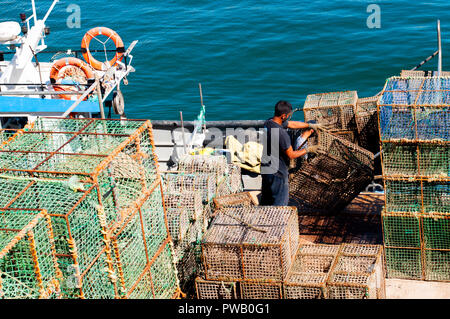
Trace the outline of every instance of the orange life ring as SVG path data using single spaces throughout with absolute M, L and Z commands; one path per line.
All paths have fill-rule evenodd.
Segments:
M 88 31 L 84 36 L 82 40 L 81 47 L 81 51 L 86 62 L 92 66 L 96 70 L 106 71 L 107 67 L 111 67 L 115 65 L 117 61 L 121 61 L 123 57 L 125 51 L 124 44 L 121 38 L 114 30 L 104 27 L 97 27 Z M 109 61 L 101 62 L 95 59 L 90 52 L 89 47 L 91 40 L 100 35 L 103 35 L 113 40 L 116 47 L 116 53 L 113 59 Z
M 54 87 L 55 91 L 68 91 L 65 89 L 63 84 L 57 85 L 57 81 L 61 79 L 65 75 L 61 72 L 64 67 L 69 66 L 74 66 L 80 69 L 84 74 L 88 81 L 88 83 L 95 80 L 94 72 L 90 66 L 81 60 L 73 57 L 69 57 L 65 58 L 62 58 L 56 61 L 52 66 L 50 73 L 50 80 Z M 60 95 L 59 97 L 63 99 L 70 100 L 72 99 L 73 95 Z

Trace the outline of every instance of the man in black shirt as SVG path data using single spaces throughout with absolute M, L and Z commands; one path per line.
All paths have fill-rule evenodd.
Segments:
M 264 125 L 267 139 L 264 144 L 264 148 L 261 171 L 262 177 L 262 194 L 261 205 L 288 206 L 289 196 L 288 170 L 290 159 L 295 159 L 303 156 L 309 153 L 313 153 L 317 151 L 317 146 L 312 146 L 305 149 L 298 150 L 294 150 L 292 146 L 291 141 L 286 129 L 305 129 L 309 128 L 313 130 L 319 128 L 320 125 L 288 120 L 292 115 L 292 105 L 286 101 L 279 101 L 275 107 L 275 114 L 273 118 L 267 120 Z

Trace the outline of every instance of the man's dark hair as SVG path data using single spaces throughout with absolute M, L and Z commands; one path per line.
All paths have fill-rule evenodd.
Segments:
M 275 116 L 279 117 L 280 116 L 284 114 L 289 114 L 292 110 L 292 106 L 289 102 L 285 101 L 280 101 L 276 104 L 275 109 Z

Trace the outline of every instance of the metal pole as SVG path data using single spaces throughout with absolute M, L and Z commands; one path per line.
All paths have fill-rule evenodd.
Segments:
M 426 63 L 430 61 L 433 58 L 439 54 L 439 50 L 438 50 L 435 52 L 430 56 L 423 61 L 418 65 L 412 69 L 410 70 L 413 71 L 414 71 L 418 69 Z
M 31 0 L 32 6 L 33 15 L 34 21 L 35 26 L 37 23 L 37 17 L 36 12 L 35 1 L 33 0 Z
M 45 23 L 48 17 L 54 8 L 55 6 L 59 1 L 60 0 L 54 0 L 51 6 L 47 12 L 43 20 L 44 24 Z
M 199 85 L 199 89 L 200 93 L 201 103 L 202 108 L 204 107 L 203 100 L 202 87 L 200 82 Z M 205 124 L 204 122 L 203 127 L 204 132 L 206 132 L 206 123 Z M 205 122 L 206 122 L 206 109 L 205 112 L 204 116 Z
M 86 90 L 80 98 L 68 109 L 66 111 L 62 116 L 62 117 L 66 117 L 82 102 L 96 87 L 99 83 L 97 80 L 95 83 L 90 86 L 88 90 Z M 41 92 L 40 94 L 42 94 Z
M 182 130 L 183 145 L 185 154 L 187 154 L 186 140 L 185 137 L 184 124 L 182 111 L 180 111 L 181 126 Z
M 100 86 L 100 82 L 98 77 L 96 74 L 96 81 L 97 85 L 96 88 L 98 97 L 99 105 L 101 116 L 102 119 L 105 119 L 105 115 L 103 105 L 103 100 Z
M 442 68 L 442 52 L 441 39 L 441 35 L 440 20 L 437 20 L 437 24 L 438 40 L 438 49 L 439 53 L 438 62 L 438 76 L 441 76 Z

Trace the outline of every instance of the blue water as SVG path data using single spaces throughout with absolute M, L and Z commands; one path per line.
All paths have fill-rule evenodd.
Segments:
M 305 1 L 285 0 L 276 2 L 267 0 L 219 1 L 179 0 L 175 1 L 111 0 L 81 0 L 75 1 L 61 0 L 48 22 L 53 31 L 47 42 L 51 50 L 78 48 L 85 31 L 96 26 L 106 26 L 115 29 L 122 37 L 127 45 L 136 39 L 140 41 L 134 52 L 134 62 L 137 72 L 129 77 L 130 85 L 124 89 L 127 106 L 126 112 L 129 118 L 178 119 L 182 110 L 186 121 L 194 119 L 200 108 L 198 82 L 202 83 L 208 120 L 253 119 L 265 119 L 272 115 L 274 104 L 281 99 L 287 99 L 296 107 L 301 106 L 309 93 L 356 89 L 361 97 L 374 95 L 383 87 L 386 78 L 413 67 L 436 50 L 436 19 L 441 18 L 444 55 L 444 69 L 450 69 L 446 54 L 450 38 L 450 4 L 449 0 L 429 1 Z M 20 12 L 31 13 L 29 0 L 0 0 L 0 21 L 17 20 Z M 372 2 L 381 6 L 381 29 L 369 29 L 366 24 L 367 7 Z M 68 4 L 77 3 L 81 9 L 81 29 L 69 29 L 66 24 Z M 51 0 L 36 0 L 39 7 L 38 14 L 42 17 Z M 437 69 L 437 61 L 433 60 L 427 65 L 427 69 Z

